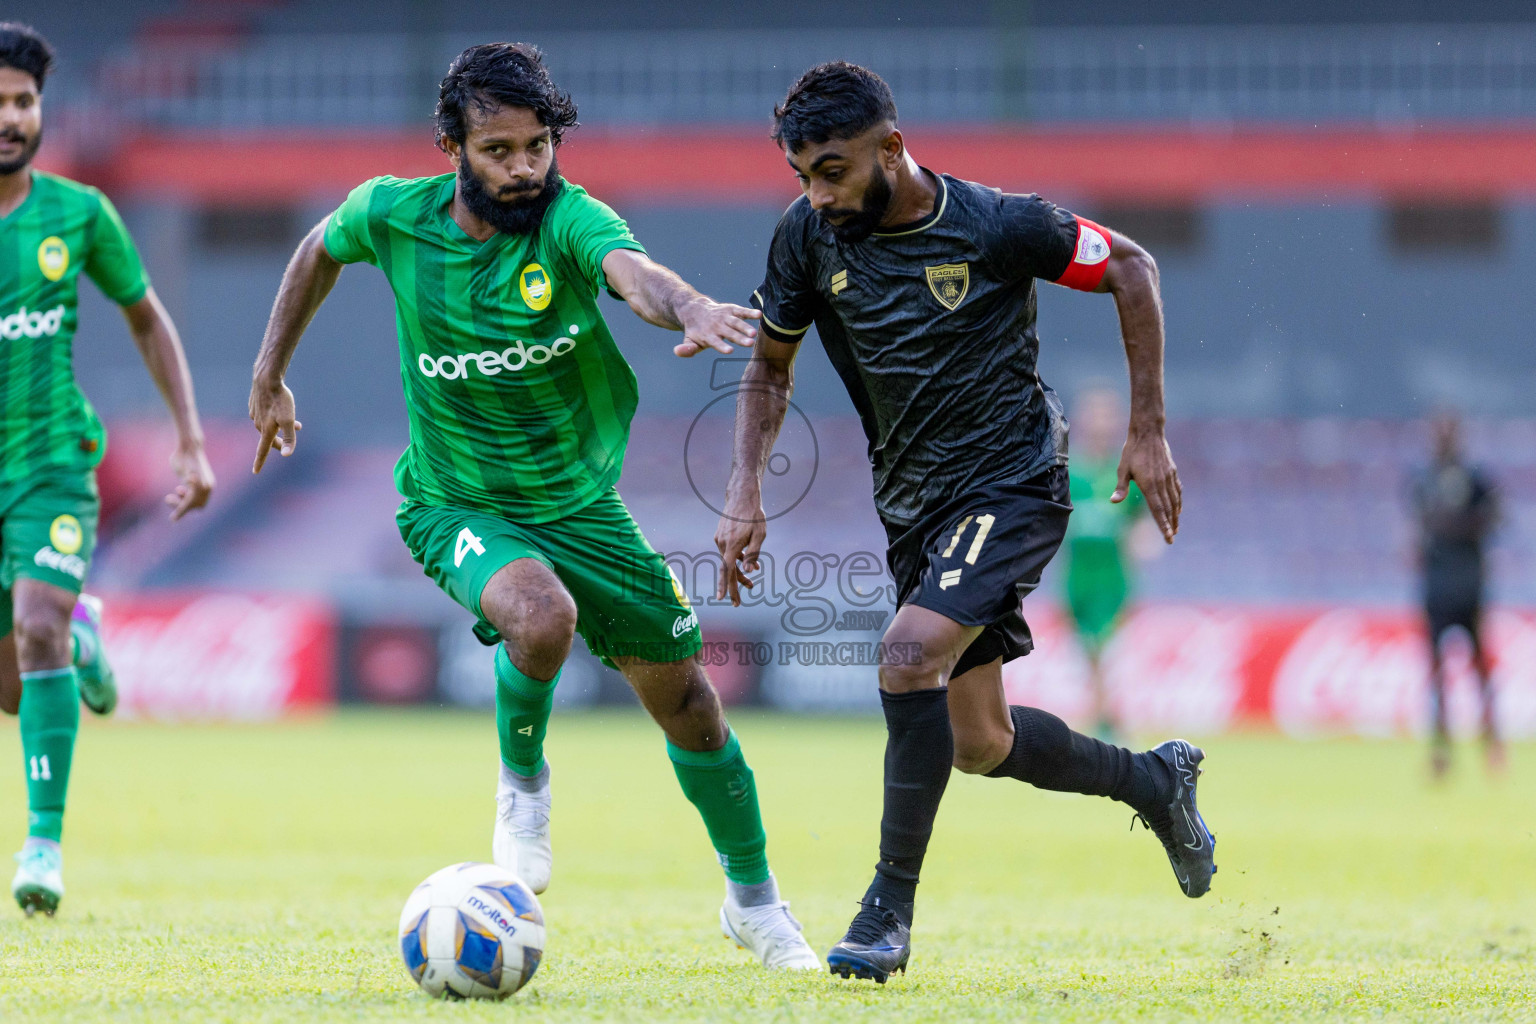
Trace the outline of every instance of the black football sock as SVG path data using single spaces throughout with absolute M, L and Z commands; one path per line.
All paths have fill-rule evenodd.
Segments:
M 880 693 L 888 731 L 884 770 L 884 806 L 881 824 L 880 860 L 866 898 L 880 897 L 883 905 L 896 904 L 908 920 L 935 817 L 949 778 L 953 757 L 953 743 L 947 705 L 947 687 L 900 694 Z
M 1149 752 L 1138 753 L 1074 732 L 1058 717 L 1034 707 L 1010 706 L 1015 733 L 1013 746 L 1006 759 L 986 775 L 1014 778 L 1043 789 L 1104 796 L 1119 800 L 1139 811 L 1155 811 L 1161 796 L 1172 782 L 1166 764 Z

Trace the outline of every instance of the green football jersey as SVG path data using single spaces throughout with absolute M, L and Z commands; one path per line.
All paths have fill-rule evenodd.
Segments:
M 1101 462 L 1073 461 L 1070 467 L 1070 491 L 1073 510 L 1069 523 L 1066 541 L 1069 575 L 1084 580 L 1100 577 L 1123 581 L 1129 577 L 1129 560 L 1126 545 L 1130 530 L 1143 511 L 1144 500 L 1138 486 L 1132 481 L 1125 501 L 1114 505 L 1109 500 L 1118 485 L 1118 461 L 1110 459 Z
M 528 523 L 548 522 L 580 509 L 610 488 L 619 478 L 637 398 L 636 380 L 596 305 L 605 281 L 601 260 L 617 247 L 645 252 L 616 212 L 567 181 L 534 235 L 496 234 L 482 243 L 467 236 L 452 218 L 454 174 L 421 179 L 376 178 L 356 188 L 326 224 L 324 240 L 330 255 L 343 263 L 365 261 L 382 269 L 395 293 L 401 373 L 409 417 L 410 443 L 395 467 L 396 485 L 403 496 L 428 503 L 462 505 Z
M 134 244 L 112 203 L 98 190 L 54 175 L 33 171 L 30 192 L 20 206 L 0 221 L 0 490 L 55 470 L 88 471 L 101 460 L 106 439 L 98 416 L 76 384 L 72 362 L 72 343 L 77 324 L 79 276 L 82 269 L 113 302 L 129 306 L 143 297 L 149 285 Z

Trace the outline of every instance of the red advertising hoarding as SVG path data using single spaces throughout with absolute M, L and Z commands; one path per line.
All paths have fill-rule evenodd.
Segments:
M 197 718 L 252 720 L 272 718 L 294 710 L 328 706 L 334 702 L 334 614 L 325 603 L 307 598 L 225 593 L 203 593 L 167 596 L 107 596 L 104 636 L 120 690 L 120 716 L 164 719 Z
M 1426 644 L 1422 622 L 1411 610 L 1347 608 L 1275 609 L 1146 602 L 1130 615 L 1104 655 L 1104 672 L 1112 705 L 1125 729 L 1140 732 L 1177 731 L 1207 735 L 1246 725 L 1273 726 L 1290 735 L 1418 735 L 1426 731 L 1429 713 Z M 219 593 L 164 596 L 109 596 L 104 631 L 121 690 L 120 713 L 128 717 L 258 720 L 335 703 L 337 618 L 326 602 L 299 597 Z M 1042 601 L 1029 615 L 1038 650 L 1003 669 L 1009 702 L 1045 707 L 1082 727 L 1093 719 L 1086 661 L 1059 609 Z M 1485 625 L 1503 731 L 1511 738 L 1536 736 L 1536 610 L 1493 610 Z M 1452 728 L 1460 735 L 1475 735 L 1479 719 L 1477 689 L 1464 637 L 1453 638 L 1446 665 Z
M 1104 655 L 1104 672 L 1111 703 L 1124 727 L 1134 731 L 1178 730 L 1208 734 L 1244 724 L 1272 725 L 1295 736 L 1342 734 L 1383 736 L 1424 733 L 1429 719 L 1427 642 L 1421 620 L 1409 610 L 1341 608 L 1304 610 L 1236 608 L 1159 603 L 1140 606 L 1128 619 Z M 1038 651 L 1004 667 L 1005 688 L 1010 702 L 1045 707 L 1080 725 L 1093 719 L 1086 661 L 1061 613 L 1052 606 L 1035 606 L 1029 616 Z M 1501 722 L 1508 737 L 1536 736 L 1536 612 L 1494 610 L 1485 623 Z M 1464 635 L 1451 641 L 1447 666 L 1448 703 L 1453 732 L 1474 735 L 1479 718 L 1477 688 Z

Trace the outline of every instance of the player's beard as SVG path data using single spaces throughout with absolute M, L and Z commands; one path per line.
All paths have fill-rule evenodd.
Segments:
M 0 133 L 0 137 L 10 141 L 21 142 L 23 146 L 20 156 L 8 161 L 0 161 L 0 176 L 8 176 L 22 170 L 30 164 L 39 149 L 42 138 L 42 131 L 41 128 L 29 138 L 22 133 L 13 129 Z
M 827 226 L 839 241 L 851 244 L 861 242 L 874 232 L 888 211 L 893 198 L 893 190 L 880 168 L 876 166 L 865 192 L 861 207 L 857 212 L 837 209 L 825 211 L 821 215 Z M 829 216 L 847 216 L 841 225 L 834 225 L 825 219 Z
M 536 233 L 546 212 L 562 190 L 564 182 L 560 176 L 557 159 L 552 158 L 550 167 L 539 188 L 504 189 L 501 194 L 510 198 L 494 197 L 481 178 L 470 169 L 467 159 L 461 162 L 458 173 L 458 194 L 465 207 L 473 214 L 500 232 L 512 235 Z

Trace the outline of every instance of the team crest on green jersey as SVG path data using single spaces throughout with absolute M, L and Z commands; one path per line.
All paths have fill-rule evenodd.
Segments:
M 539 263 L 531 263 L 524 267 L 519 276 L 519 290 L 526 304 L 535 311 L 542 311 L 549 305 L 552 294 L 552 282 L 544 268 Z
M 953 310 L 958 306 L 968 292 L 969 280 L 969 263 L 959 263 L 925 267 L 926 276 L 930 289 L 938 301 L 948 309 Z
M 69 263 L 69 250 L 65 242 L 57 236 L 50 236 L 43 240 L 38 249 L 37 256 L 40 269 L 45 278 L 50 281 L 59 281 L 67 271 Z

